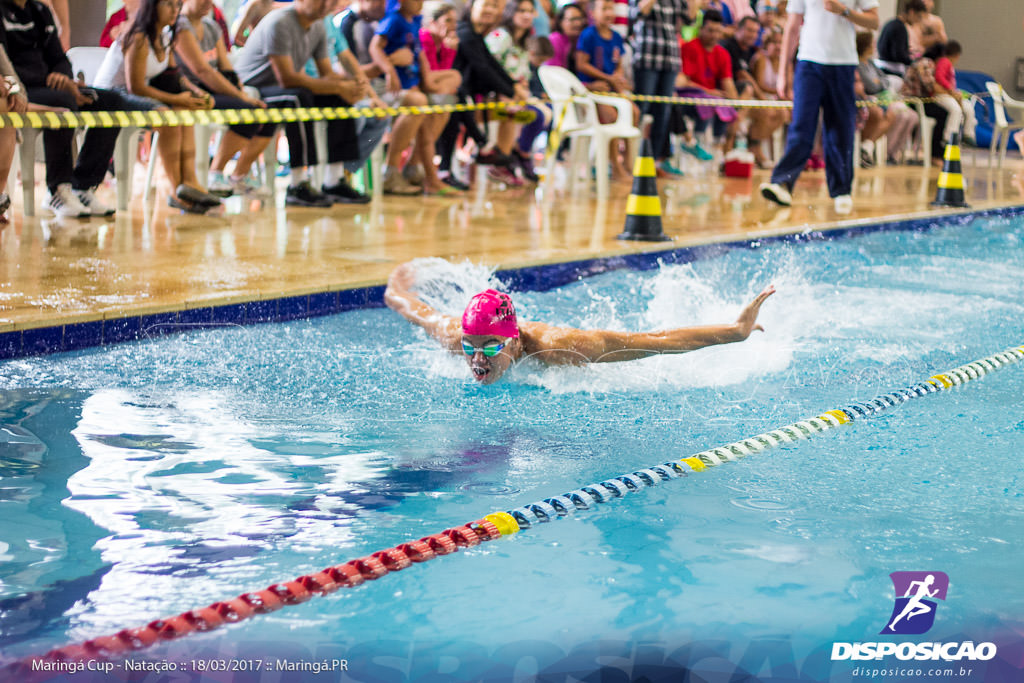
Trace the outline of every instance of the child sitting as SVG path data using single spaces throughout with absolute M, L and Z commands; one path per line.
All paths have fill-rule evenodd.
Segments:
M 952 40 L 944 44 L 937 44 L 926 53 L 935 61 L 935 101 L 949 113 L 943 133 L 943 140 L 948 142 L 952 133 L 960 131 L 962 124 L 964 129 L 964 137 L 973 140 L 975 125 L 972 106 L 964 100 L 956 85 L 956 76 L 955 67 L 962 53 L 962 47 L 959 42 Z
M 633 85 L 624 76 L 623 54 L 625 45 L 623 37 L 613 30 L 615 18 L 615 0 L 594 0 L 592 6 L 593 24 L 582 31 L 576 44 L 576 69 L 581 81 L 592 91 L 630 94 Z M 628 171 L 625 164 L 631 164 L 631 159 L 620 160 L 616 149 L 618 142 L 613 140 L 610 152 L 613 179 L 621 181 L 631 180 L 632 176 Z M 617 110 L 612 106 L 598 104 L 598 117 L 601 123 L 609 123 L 615 120 Z M 639 119 L 639 110 L 634 104 L 633 120 L 634 126 Z

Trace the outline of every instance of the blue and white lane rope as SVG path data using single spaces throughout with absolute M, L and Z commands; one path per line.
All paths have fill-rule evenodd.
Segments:
M 786 443 L 796 442 L 855 421 L 874 417 L 912 399 L 954 388 L 1024 359 L 1024 346 L 1019 346 L 930 377 L 922 382 L 881 395 L 871 400 L 827 411 L 820 415 L 678 460 L 667 462 L 580 487 L 569 492 L 507 511 L 494 513 L 486 517 L 505 535 L 566 516 L 577 510 L 585 510 L 657 484 L 752 455 Z

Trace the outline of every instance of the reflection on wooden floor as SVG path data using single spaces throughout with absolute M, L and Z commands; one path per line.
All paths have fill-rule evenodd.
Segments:
M 804 172 L 794 193 L 794 207 L 781 210 L 762 199 L 756 189 L 768 174 L 757 170 L 751 179 L 725 179 L 705 171 L 674 180 L 659 180 L 664 230 L 674 241 L 658 243 L 622 242 L 614 237 L 622 231 L 629 184 L 613 185 L 608 202 L 598 203 L 589 184 L 580 182 L 572 195 L 560 190 L 546 200 L 532 186 L 506 190 L 489 183 L 480 173 L 474 190 L 459 197 L 387 197 L 366 206 L 335 206 L 332 210 L 283 208 L 283 185 L 279 183 L 277 203 L 231 198 L 220 216 L 186 216 L 166 207 L 162 194 L 113 219 L 53 221 L 44 210 L 35 218 L 24 218 L 18 188 L 12 188 L 11 222 L 0 230 L 0 332 L 21 329 L 340 289 L 383 283 L 393 265 L 416 257 L 433 256 L 511 267 L 823 229 L 835 226 L 951 213 L 928 206 L 935 196 L 938 171 L 904 166 L 858 172 L 854 190 L 855 209 L 848 217 L 835 214 L 820 170 Z M 1024 204 L 1024 163 L 1014 157 L 1003 170 L 985 168 L 988 156 L 979 152 L 976 166 L 963 151 L 967 199 L 974 210 Z M 112 190 L 101 187 L 101 198 L 113 205 Z

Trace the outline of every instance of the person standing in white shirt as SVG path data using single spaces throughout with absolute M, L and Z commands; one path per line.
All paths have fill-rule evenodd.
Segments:
M 761 194 L 779 205 L 788 206 L 792 203 L 791 191 L 812 152 L 820 111 L 823 115 L 823 139 L 828 189 L 838 213 L 847 213 L 852 209 L 853 147 L 857 112 L 854 88 L 856 66 L 858 62 L 855 39 L 857 27 L 873 30 L 879 27 L 878 0 L 790 0 L 778 76 L 779 97 L 794 101 L 792 120 L 788 133 L 785 153 L 773 170 L 770 183 L 761 184 Z M 796 53 L 795 68 L 791 65 Z

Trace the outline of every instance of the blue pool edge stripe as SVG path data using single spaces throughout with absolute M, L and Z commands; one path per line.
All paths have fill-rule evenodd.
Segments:
M 157 337 L 192 329 L 280 322 L 324 316 L 354 310 L 383 307 L 384 285 L 371 286 L 213 306 L 204 306 L 163 313 L 137 315 L 5 332 L 0 334 L 0 360 L 80 350 L 123 342 Z M 948 215 L 839 226 L 805 231 L 631 254 L 599 257 L 496 271 L 496 276 L 513 291 L 547 291 L 587 277 L 622 269 L 651 270 L 663 264 L 681 264 L 717 257 L 735 249 L 752 249 L 775 243 L 824 241 L 886 231 L 923 231 L 946 225 L 963 225 L 978 219 L 1024 215 L 1024 206 L 1010 206 Z

